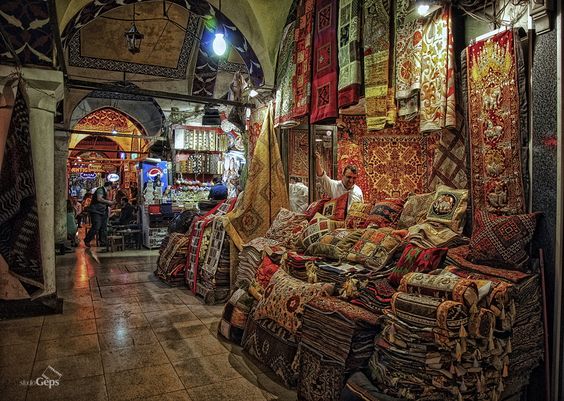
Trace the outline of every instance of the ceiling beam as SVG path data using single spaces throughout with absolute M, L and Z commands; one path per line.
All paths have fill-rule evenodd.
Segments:
M 149 90 L 137 88 L 129 88 L 113 84 L 104 84 L 80 80 L 69 79 L 67 83 L 67 87 L 76 89 L 89 90 L 93 91 L 96 90 L 121 93 L 133 95 L 145 96 L 155 98 L 166 99 L 203 104 L 219 104 L 242 107 L 255 108 L 255 105 L 251 103 L 245 103 L 223 99 L 218 99 L 206 97 L 174 93 Z
M 56 8 L 55 0 L 48 0 L 48 6 L 51 28 L 54 38 L 57 54 L 58 61 L 62 72 L 64 81 L 68 80 L 68 75 L 66 67 L 66 63 L 64 57 L 64 50 L 63 50 L 61 38 L 59 30 L 58 20 Z

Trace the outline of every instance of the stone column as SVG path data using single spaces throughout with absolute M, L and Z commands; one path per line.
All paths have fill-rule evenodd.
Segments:
M 39 231 L 44 281 L 44 291 L 37 296 L 56 294 L 55 257 L 54 208 L 54 118 L 57 101 L 63 98 L 63 76 L 61 72 L 57 71 L 32 68 L 22 68 L 21 72 L 27 91 L 27 96 L 30 118 L 30 128 L 39 223 Z M 13 66 L 0 66 L 0 77 L 4 77 L 14 72 Z
M 67 169 L 68 147 L 68 139 L 65 133 L 59 132 L 55 134 L 54 141 L 54 206 L 55 210 L 54 215 L 55 243 L 58 244 L 65 242 L 67 238 L 67 220 L 66 216 L 67 212 L 66 208 L 67 194 Z

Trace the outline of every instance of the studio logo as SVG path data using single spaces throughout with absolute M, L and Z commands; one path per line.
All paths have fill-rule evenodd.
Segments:
M 40 376 L 35 379 L 29 380 L 22 380 L 19 384 L 30 386 L 39 386 L 51 388 L 59 386 L 62 374 L 55 369 L 49 365 L 43 372 Z

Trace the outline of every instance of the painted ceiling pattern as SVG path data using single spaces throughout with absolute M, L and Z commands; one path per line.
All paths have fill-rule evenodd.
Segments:
M 131 127 L 130 119 L 125 115 L 119 111 L 112 108 L 102 108 L 84 117 L 76 124 L 75 129 L 80 130 L 96 130 L 104 132 L 110 132 L 114 130 L 121 132 L 125 132 Z

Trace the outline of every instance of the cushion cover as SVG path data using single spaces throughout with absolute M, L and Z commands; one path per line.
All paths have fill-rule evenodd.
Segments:
M 265 238 L 279 241 L 280 245 L 290 249 L 295 249 L 299 242 L 300 235 L 307 225 L 307 220 L 304 214 L 298 213 L 282 208 L 281 208 L 274 221 L 266 233 Z
M 372 205 L 369 203 L 353 202 L 350 207 L 347 213 L 346 220 L 346 228 L 364 228 L 368 225 L 367 218 L 369 213 Z
M 409 196 L 405 203 L 398 221 L 398 228 L 405 229 L 424 221 L 428 210 L 434 198 L 434 192 L 417 195 L 416 194 Z
M 312 244 L 319 241 L 324 235 L 338 228 L 342 228 L 345 224 L 345 222 L 341 221 L 332 220 L 321 214 L 317 213 L 314 218 L 310 220 L 309 224 L 302 233 L 302 241 L 304 248 L 308 247 Z
M 468 190 L 464 189 L 453 189 L 444 185 L 438 185 L 433 201 L 428 210 L 426 220 L 441 223 L 450 228 L 455 232 L 461 233 L 464 226 L 466 212 L 467 208 Z
M 392 228 L 387 227 L 376 229 L 370 228 L 365 230 L 361 237 L 351 248 L 346 259 L 352 262 L 364 263 L 373 268 L 380 268 L 386 265 L 386 264 L 393 255 L 394 251 L 401 244 L 401 237 L 396 235 Z
M 405 248 L 401 256 L 396 265 L 393 269 L 388 279 L 391 284 L 395 286 L 399 285 L 403 276 L 410 272 L 429 272 L 440 267 L 440 266 L 447 254 L 448 248 L 432 248 L 426 249 L 418 247 L 412 244 L 408 244 Z
M 322 214 L 329 218 L 333 220 L 345 220 L 346 213 L 348 204 L 348 193 L 346 193 L 341 196 L 337 198 L 332 199 L 326 202 L 324 205 Z
M 369 227 L 377 228 L 393 226 L 395 227 L 402 212 L 405 201 L 400 198 L 388 198 L 384 200 L 375 203 L 367 218 L 367 222 Z

